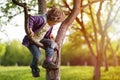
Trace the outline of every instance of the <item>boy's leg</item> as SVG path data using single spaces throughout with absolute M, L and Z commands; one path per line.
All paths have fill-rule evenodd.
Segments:
M 33 58 L 30 66 L 32 70 L 32 73 L 34 77 L 39 77 L 39 73 L 40 71 L 38 67 L 39 62 L 40 60 L 41 54 L 39 48 L 35 45 L 31 45 L 28 47 L 33 56 Z
M 42 67 L 46 68 L 47 69 L 58 69 L 58 66 L 56 64 L 52 62 L 52 58 L 54 54 L 55 42 L 49 39 L 43 39 L 42 38 L 41 43 L 43 43 L 45 47 L 46 57 L 46 59 L 43 64 Z

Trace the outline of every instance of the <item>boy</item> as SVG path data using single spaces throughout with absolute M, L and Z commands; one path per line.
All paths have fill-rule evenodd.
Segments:
M 46 58 L 42 66 L 43 67 L 47 69 L 57 69 L 58 67 L 54 62 L 53 64 L 52 59 L 54 52 L 55 45 L 54 38 L 51 33 L 53 28 L 53 24 L 54 25 L 62 21 L 63 21 L 63 19 L 64 13 L 60 10 L 54 7 L 53 9 L 52 7 L 52 9 L 48 11 L 46 15 L 42 14 L 41 16 L 41 14 L 37 16 L 31 16 L 29 19 L 29 20 L 30 36 L 33 37 L 40 42 L 43 43 L 43 44 L 45 47 Z M 39 77 L 40 68 L 39 70 L 38 65 L 38 64 L 40 60 L 41 54 L 41 53 L 38 46 L 31 42 L 28 36 L 26 35 L 23 40 L 23 45 L 27 46 L 31 53 L 32 53 L 33 57 L 32 61 L 30 66 L 32 70 L 32 73 L 33 77 Z M 47 23 L 51 26 L 49 27 L 50 26 L 45 26 L 46 24 Z

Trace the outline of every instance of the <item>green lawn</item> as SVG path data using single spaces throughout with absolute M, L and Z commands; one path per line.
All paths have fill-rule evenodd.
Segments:
M 41 74 L 39 75 L 42 75 L 38 78 L 33 78 L 31 74 L 31 71 L 29 67 L 19 67 L 15 66 L 17 67 L 0 67 L 0 80 L 45 80 L 45 69 L 44 69 L 40 67 L 41 69 Z M 61 69 L 61 80 L 92 80 L 93 72 L 93 67 L 75 66 L 77 67 L 68 67 L 62 66 Z M 101 72 L 102 77 L 101 75 L 101 80 L 120 80 L 120 67 L 110 67 L 109 71 L 108 72 L 104 72 L 104 68 L 101 69 L 102 74 Z

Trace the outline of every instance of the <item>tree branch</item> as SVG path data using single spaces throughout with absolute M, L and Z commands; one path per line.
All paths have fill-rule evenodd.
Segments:
M 101 0 L 100 3 L 99 8 L 97 14 L 97 21 L 100 29 L 100 33 L 102 33 L 103 30 L 101 21 L 100 17 L 101 13 L 102 5 L 104 1 L 105 0 Z
M 112 13 L 113 9 L 113 8 L 116 4 L 117 6 L 117 2 L 118 0 L 112 5 L 113 6 L 109 9 L 111 9 L 109 13 L 108 14 L 107 20 L 105 25 L 103 26 L 105 27 L 104 31 L 105 33 L 107 29 L 108 29 L 115 19 L 120 9 L 120 6 L 118 7 L 114 16 L 111 20 L 110 17 Z M 119 2 L 118 5 L 119 4 L 120 4 Z
M 95 3 L 100 2 L 100 0 L 96 0 L 92 1 L 84 5 L 81 5 L 83 6 L 79 9 L 82 10 L 91 5 Z M 63 0 L 64 4 L 67 6 L 70 11 L 72 11 L 72 10 L 67 3 L 66 0 Z
M 92 10 L 92 8 L 90 4 L 89 6 L 90 14 L 92 22 L 94 34 L 95 38 L 96 48 L 97 54 L 98 52 L 98 45 L 99 47 L 98 42 L 97 33 L 97 29 L 95 25 L 95 22 L 94 17 L 92 13 L 93 13 Z M 90 0 L 88 0 L 88 3 L 90 3 Z
M 20 5 L 18 6 L 24 7 L 26 3 L 19 3 L 18 0 L 16 1 L 17 0 L 13 0 L 11 1 L 17 5 Z
M 56 38 L 56 42 L 60 44 L 62 44 L 63 40 L 65 36 L 64 34 L 65 34 L 69 26 L 77 16 L 79 13 L 81 0 L 74 0 L 74 4 L 72 5 L 74 5 L 73 9 L 70 14 L 61 25 L 57 35 Z M 62 40 L 61 41 L 61 39 L 62 39 Z M 61 45 L 60 46 L 61 48 Z
M 18 1 L 14 0 L 12 0 L 14 4 L 15 3 L 17 5 L 18 5 L 24 8 L 25 21 L 24 24 L 25 22 L 24 29 L 25 27 L 25 31 L 27 35 L 31 40 L 31 41 L 37 45 L 38 46 L 42 48 L 44 48 L 43 44 L 39 42 L 38 42 L 32 37 L 30 37 L 30 36 L 29 23 L 28 25 L 29 21 L 29 16 L 27 7 L 26 3 L 19 3 Z
M 82 31 L 86 41 L 88 44 L 89 49 L 90 47 L 90 52 L 94 57 L 95 55 L 93 51 L 92 47 L 88 38 L 87 35 L 86 28 L 85 30 L 83 22 L 80 21 L 78 17 L 77 16 L 76 20 L 82 28 L 80 30 Z M 67 6 L 70 11 L 71 9 L 65 0 L 64 2 L 66 6 L 66 8 Z M 82 7 L 82 6 L 81 5 L 81 7 Z M 81 9 L 80 8 L 80 10 L 81 10 Z

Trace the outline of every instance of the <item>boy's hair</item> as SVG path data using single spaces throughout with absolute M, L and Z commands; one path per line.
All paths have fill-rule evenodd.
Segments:
M 52 9 L 47 12 L 47 19 L 51 21 L 59 22 L 63 21 L 65 16 L 64 17 L 64 12 L 61 10 L 55 7 L 52 8 Z

